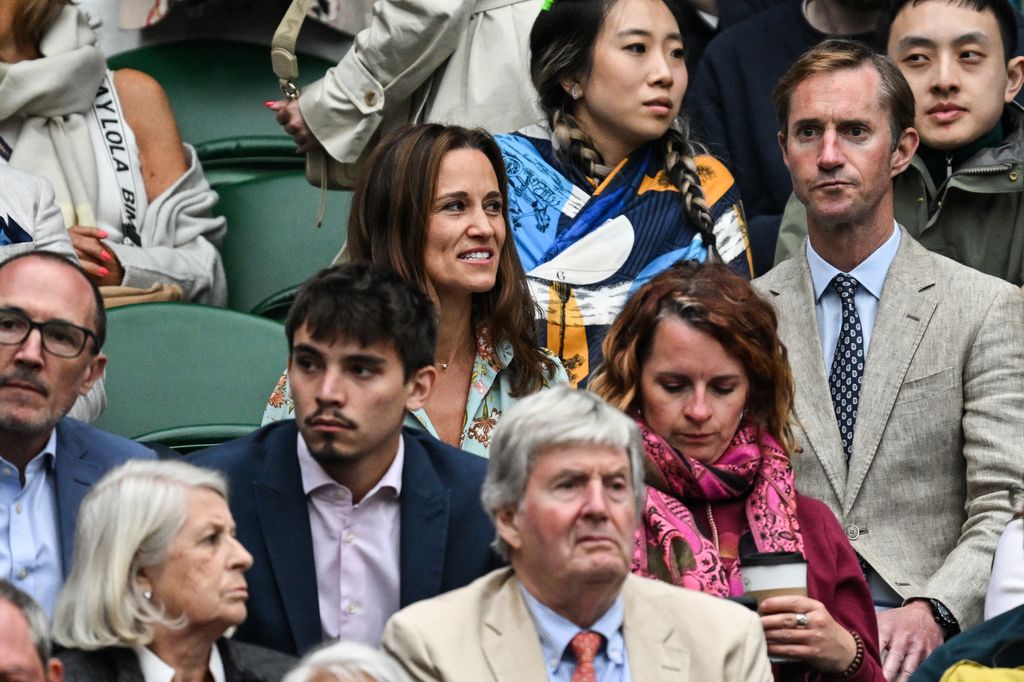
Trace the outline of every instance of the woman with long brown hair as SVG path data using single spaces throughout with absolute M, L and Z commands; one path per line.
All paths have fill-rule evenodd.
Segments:
M 407 424 L 421 426 L 444 442 L 485 457 L 491 431 L 504 411 L 516 398 L 567 378 L 559 362 L 534 341 L 534 307 L 515 248 L 507 233 L 507 185 L 501 153 L 492 137 L 483 131 L 436 124 L 423 124 L 399 129 L 380 142 L 370 157 L 354 195 L 348 230 L 347 258 L 386 264 L 430 295 L 436 303 L 439 317 L 436 363 L 439 373 L 425 408 L 409 414 Z M 284 377 L 272 396 L 263 421 L 292 417 L 292 409 Z

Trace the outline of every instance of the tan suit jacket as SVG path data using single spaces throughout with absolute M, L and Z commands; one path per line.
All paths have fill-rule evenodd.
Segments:
M 836 514 L 855 548 L 903 598 L 930 597 L 945 603 L 964 629 L 980 621 L 995 544 L 1010 515 L 1008 490 L 1024 481 L 1024 300 L 1016 287 L 927 251 L 903 230 L 900 246 L 883 285 L 862 381 L 851 460 L 847 466 L 832 405 L 816 321 L 812 283 L 804 249 L 754 283 L 774 303 L 796 383 L 796 435 L 802 451 L 793 456 L 799 491 L 824 501 Z
M 503 568 L 492 572 L 465 587 L 412 605 L 395 614 L 384 629 L 383 646 L 416 681 L 542 682 L 548 679 L 539 637 L 520 593 L 519 582 L 510 568 Z M 703 682 L 771 681 L 771 675 L 762 628 L 756 614 L 733 603 L 630 574 L 623 585 L 624 604 L 623 631 L 631 677 L 634 682 L 656 682 L 660 680 Z

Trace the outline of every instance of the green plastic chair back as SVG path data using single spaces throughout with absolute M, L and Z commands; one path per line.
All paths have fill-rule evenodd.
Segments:
M 179 455 L 184 456 L 196 451 L 217 445 L 250 433 L 253 429 L 252 424 L 204 424 L 193 426 L 184 426 L 161 430 L 137 436 L 135 440 L 144 444 L 160 443 L 175 451 Z
M 221 248 L 221 254 L 227 278 L 229 307 L 235 310 L 267 315 L 280 319 L 288 304 L 280 305 L 280 294 L 295 287 L 332 262 L 345 240 L 351 192 L 328 191 L 323 227 L 315 227 L 321 192 L 310 185 L 301 172 L 276 174 L 219 187 L 220 200 L 216 210 L 227 219 L 228 230 Z
M 271 66 L 269 46 L 235 41 L 188 40 L 143 46 L 113 56 L 107 61 L 111 69 L 134 68 L 153 76 L 167 92 L 183 139 L 196 146 L 202 160 L 204 146 L 219 140 L 268 136 L 285 141 L 281 148 L 295 160 L 295 146 L 274 119 L 274 114 L 262 105 L 264 101 L 283 99 Z M 301 73 L 299 87 L 321 78 L 334 63 L 311 55 L 298 55 Z
M 283 326 L 278 322 L 225 309 L 185 303 L 150 303 L 123 306 L 108 311 L 108 335 L 103 351 L 109 357 L 105 381 L 107 408 L 94 425 L 100 428 L 132 438 L 167 430 L 208 425 L 235 425 L 234 436 L 244 427 L 258 428 L 267 398 L 287 360 L 287 344 Z

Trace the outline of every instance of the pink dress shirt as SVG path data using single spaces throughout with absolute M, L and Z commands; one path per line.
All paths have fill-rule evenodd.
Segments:
M 300 433 L 297 448 L 303 486 L 307 502 L 312 537 L 322 631 L 325 639 L 355 640 L 377 647 L 388 618 L 400 608 L 399 548 L 400 532 L 400 497 L 404 456 L 404 439 L 400 441 L 395 459 L 384 475 L 358 504 L 353 504 L 350 491 L 332 479 L 312 457 Z

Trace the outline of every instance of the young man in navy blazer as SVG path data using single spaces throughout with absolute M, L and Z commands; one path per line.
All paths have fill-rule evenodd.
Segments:
M 238 629 L 237 638 L 299 655 L 324 639 L 355 639 L 377 645 L 387 618 L 402 606 L 460 587 L 492 569 L 499 561 L 489 547 L 495 532 L 479 500 L 486 461 L 441 443 L 420 430 L 401 427 L 406 411 L 422 407 L 435 381 L 434 357 L 436 314 L 429 298 L 386 267 L 355 262 L 322 270 L 301 288 L 286 323 L 290 352 L 288 366 L 296 419 L 273 423 L 250 435 L 193 455 L 193 463 L 222 470 L 229 479 L 231 509 L 238 527 L 238 537 L 255 558 L 247 577 L 250 591 L 248 620 Z

